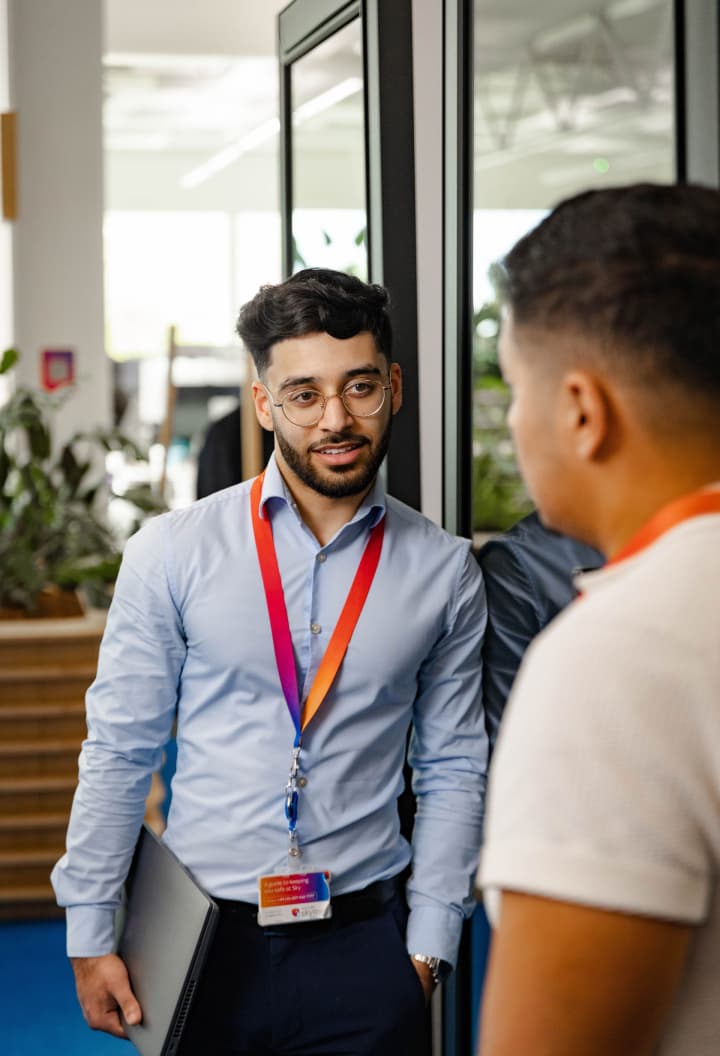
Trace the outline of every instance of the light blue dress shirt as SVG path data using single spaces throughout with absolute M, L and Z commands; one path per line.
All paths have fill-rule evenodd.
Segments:
M 149 785 L 177 716 L 177 764 L 165 840 L 211 895 L 257 903 L 257 879 L 286 865 L 288 840 L 284 801 L 294 730 L 278 678 L 250 515 L 250 483 L 242 483 L 151 521 L 128 542 L 101 646 L 97 676 L 87 695 L 87 730 L 64 855 L 51 874 L 58 902 L 67 908 L 69 956 L 92 956 L 112 951 L 115 912 L 142 818 Z M 330 869 L 333 894 L 350 892 L 402 872 L 412 851 L 400 834 L 397 806 L 408 727 L 413 727 L 409 756 L 417 801 L 409 892 L 408 948 L 454 962 L 463 918 L 472 908 L 471 885 L 480 843 L 488 750 L 481 701 L 481 644 L 486 615 L 481 573 L 466 541 L 453 538 L 421 515 L 387 495 L 378 480 L 352 519 L 323 547 L 303 522 L 272 458 L 265 474 L 260 512 L 271 517 L 303 699 L 310 686 L 346 598 L 371 527 L 385 516 L 384 544 L 376 576 L 335 683 L 303 735 L 298 830 L 303 869 Z

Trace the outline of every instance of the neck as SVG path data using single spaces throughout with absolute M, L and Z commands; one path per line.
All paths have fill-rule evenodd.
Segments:
M 609 516 L 604 529 L 600 547 L 607 556 L 611 557 L 624 547 L 641 528 L 662 508 L 672 502 L 699 490 L 720 482 L 720 459 L 702 459 L 700 463 L 690 461 L 686 464 L 675 468 L 675 472 L 667 473 L 667 466 L 656 465 L 655 472 L 647 472 L 641 477 L 635 471 L 627 482 L 627 487 L 615 493 L 616 497 L 624 495 L 625 501 L 616 502 L 614 506 L 614 516 Z
M 276 451 L 275 455 L 278 468 L 304 522 L 322 546 L 326 545 L 342 527 L 350 521 L 371 489 L 373 481 L 362 493 L 340 498 L 322 495 L 298 478 L 286 464 L 280 452 Z

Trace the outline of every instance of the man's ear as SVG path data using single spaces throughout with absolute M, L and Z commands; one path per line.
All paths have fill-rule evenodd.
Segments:
M 274 427 L 272 415 L 270 408 L 270 398 L 264 386 L 258 379 L 252 382 L 252 392 L 256 415 L 261 427 L 267 431 L 274 432 Z
M 391 389 L 391 404 L 393 416 L 399 411 L 402 405 L 402 371 L 399 364 L 394 363 L 390 365 L 389 378 Z
M 589 461 L 597 458 L 608 438 L 610 426 L 610 402 L 605 386 L 597 376 L 585 370 L 572 370 L 565 375 L 563 380 L 565 411 L 565 425 L 571 448 L 580 460 Z

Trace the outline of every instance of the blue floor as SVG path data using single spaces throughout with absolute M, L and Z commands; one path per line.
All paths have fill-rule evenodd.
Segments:
M 65 924 L 63 920 L 38 922 L 0 923 L 0 1056 L 132 1056 L 136 1051 L 128 1042 L 92 1031 L 87 1027 L 77 1001 L 72 970 L 65 954 Z M 174 740 L 166 746 L 162 777 L 168 792 L 163 808 L 166 815 L 170 800 L 170 783 L 175 769 L 176 747 Z
M 135 1051 L 127 1042 L 91 1031 L 86 1025 L 76 999 L 72 971 L 65 955 L 65 926 L 62 920 L 48 922 L 0 923 L 0 1054 L 6 1056 L 129 1056 Z

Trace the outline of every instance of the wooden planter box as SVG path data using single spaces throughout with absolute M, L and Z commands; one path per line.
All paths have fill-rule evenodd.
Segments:
M 86 734 L 84 696 L 95 675 L 99 645 L 105 625 L 105 613 L 92 612 L 60 618 L 3 618 L 0 612 L 0 920 L 60 916 L 49 880 L 50 871 L 63 852 L 70 807 L 76 785 L 78 754 Z M 147 821 L 160 832 L 164 824 L 160 807 L 166 793 L 159 775 L 155 775 L 148 803 Z

